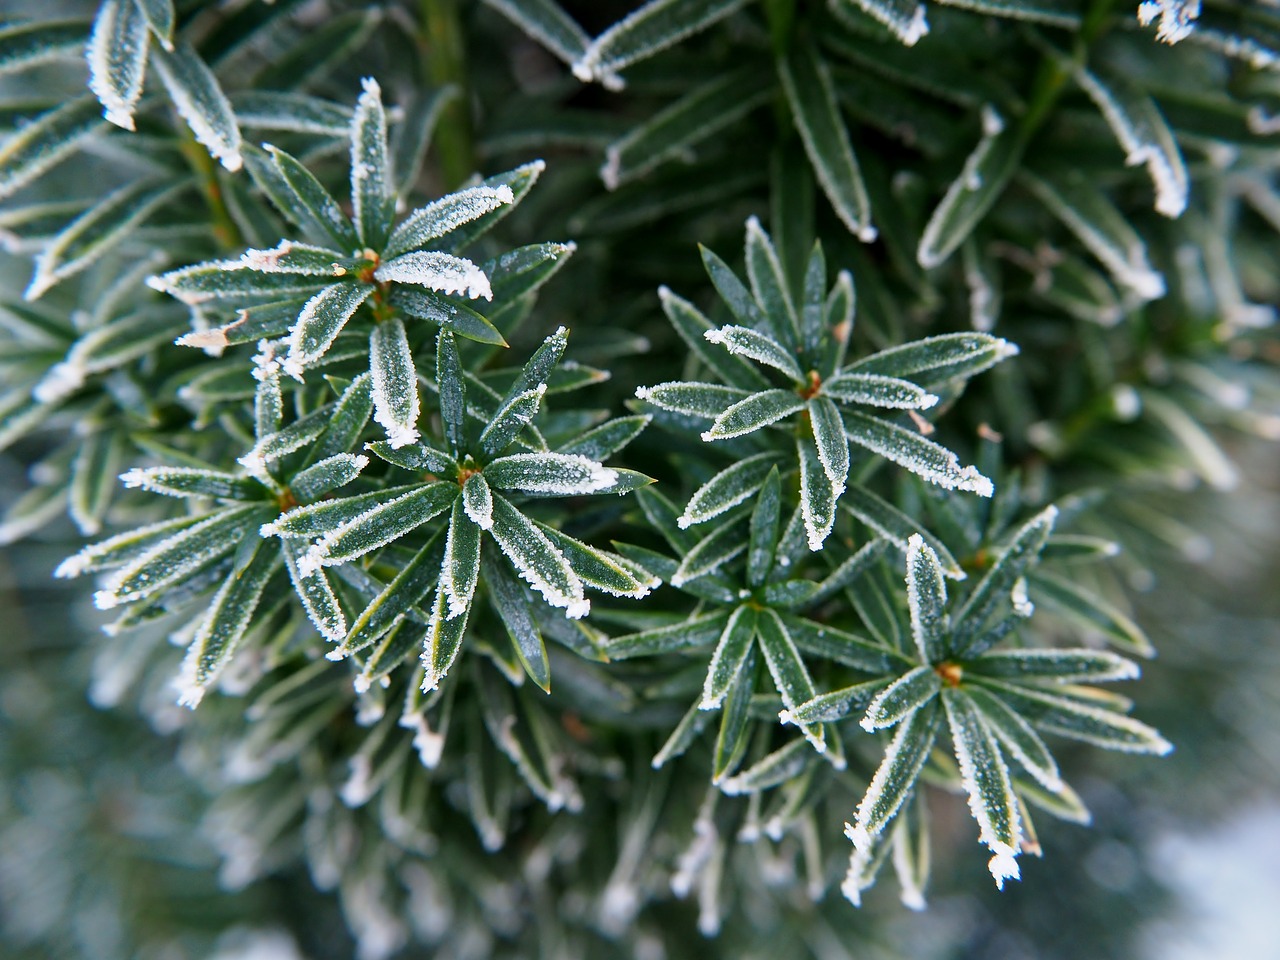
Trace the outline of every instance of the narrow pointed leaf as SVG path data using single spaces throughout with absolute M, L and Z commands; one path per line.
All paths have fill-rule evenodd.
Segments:
M 1165 293 L 1164 277 L 1152 268 L 1148 258 L 1146 245 L 1136 231 L 1097 186 L 1082 176 L 1041 178 L 1024 171 L 1019 178 L 1030 190 L 1077 238 L 1108 270 L 1118 285 L 1145 301 L 1158 298 Z
M 934 551 L 946 577 L 957 580 L 964 579 L 966 575 L 945 545 L 932 534 L 922 528 L 910 517 L 861 485 L 855 485 L 847 490 L 841 500 L 841 507 L 856 517 L 881 536 L 886 538 L 905 554 L 910 537 L 917 535 Z
M 472 221 L 457 228 L 449 234 L 444 248 L 456 254 L 462 251 L 512 212 L 515 207 L 522 202 L 545 169 L 545 163 L 539 159 L 505 172 L 483 179 L 480 186 L 496 189 L 505 185 L 512 191 L 512 201 Z
M 261 90 L 252 90 L 233 93 L 231 99 L 234 111 L 242 128 L 300 133 L 345 139 L 350 126 L 352 112 L 349 108 L 331 101 L 303 94 Z
M 72 466 L 71 480 L 68 499 L 68 512 L 82 534 L 93 535 L 99 534 L 117 486 L 112 480 L 119 468 L 122 450 L 120 438 L 115 432 L 103 430 L 90 435 L 81 442 Z
M 772 454 L 759 454 L 745 459 L 722 471 L 704 484 L 694 494 L 677 522 L 681 530 L 704 522 L 722 514 L 748 499 L 759 490 L 770 470 L 775 469 L 776 457 Z
M 805 407 L 805 401 L 792 391 L 776 389 L 754 394 L 732 405 L 717 416 L 710 429 L 700 435 L 705 442 L 727 439 L 748 434 L 792 415 Z
M 387 439 L 392 449 L 418 441 L 417 421 L 420 411 L 417 376 L 403 323 L 397 316 L 378 323 L 370 337 L 370 365 L 374 409 L 373 418 L 387 431 Z
M 937 403 L 939 398 L 908 381 L 876 374 L 855 373 L 846 371 L 822 383 L 822 395 L 846 403 L 854 403 L 889 409 L 929 409 Z
M 220 511 L 158 543 L 114 573 L 94 596 L 95 605 L 102 610 L 146 599 L 171 586 L 184 580 L 200 569 L 231 553 L 246 535 L 252 536 L 261 508 L 245 505 Z
M 568 329 L 562 326 L 547 337 L 526 363 L 503 400 L 509 400 L 528 390 L 536 388 L 541 384 L 547 384 L 555 368 L 560 362 L 568 343 Z
M 900 378 L 909 377 L 926 384 L 941 383 L 951 379 L 972 376 L 1017 353 L 1017 347 L 1004 339 L 977 332 L 967 332 L 928 337 L 884 350 L 849 365 L 847 372 Z
M 838 408 L 827 398 L 820 395 L 809 400 L 807 405 L 818 458 L 831 484 L 835 497 L 840 497 L 844 492 L 849 469 L 849 457 L 848 442 Z
M 752 608 L 744 605 L 736 608 L 730 616 L 720 637 L 708 669 L 699 709 L 710 710 L 720 708 L 751 650 L 755 632 L 756 614 Z
M 251 269 L 241 260 L 229 261 L 210 261 L 149 278 L 147 282 L 150 287 L 173 296 L 185 304 L 196 305 L 216 299 L 228 299 L 241 300 L 247 297 L 270 297 L 280 299 L 293 294 L 310 294 L 326 284 L 325 278 L 312 274 L 275 272 L 266 273 Z
M 885 686 L 883 679 L 860 683 L 816 696 L 794 708 L 781 711 L 779 719 L 784 724 L 816 724 L 841 720 L 853 713 L 862 712 Z
M 86 546 L 77 553 L 63 560 L 54 571 L 54 576 L 60 578 L 72 578 L 117 567 L 136 559 L 161 542 L 182 531 L 213 518 L 207 517 L 181 517 L 142 526 Z
M 669 762 L 683 755 L 689 748 L 705 727 L 711 715 L 701 710 L 696 702 L 689 708 L 663 745 L 653 757 L 651 763 L 653 769 L 659 769 Z
M 1131 166 L 1145 165 L 1155 188 L 1155 210 L 1167 217 L 1178 218 L 1186 208 L 1189 190 L 1188 174 L 1177 142 L 1164 117 L 1151 97 L 1128 81 L 1117 76 L 1110 76 L 1104 79 L 1073 62 L 1071 67 L 1077 82 L 1099 109 L 1126 155 L 1126 163 Z
M 188 651 L 181 670 L 179 703 L 191 707 L 197 706 L 209 685 L 213 683 L 235 653 L 252 622 L 254 613 L 270 578 L 279 567 L 281 558 L 278 544 L 264 540 L 255 546 L 252 558 L 224 582 L 215 595 Z
M 921 660 L 927 664 L 936 664 L 941 662 L 949 650 L 948 621 L 946 610 L 947 594 L 941 566 L 936 555 L 918 534 L 908 541 L 906 582 L 913 638 Z
M 915 795 L 912 801 L 895 824 L 891 838 L 893 867 L 901 888 L 900 899 L 904 906 L 917 911 L 927 908 L 923 892 L 928 884 L 931 864 L 930 821 L 925 803 L 925 794 L 921 792 Z
M 639 435 L 653 418 L 643 415 L 614 418 L 577 436 L 574 440 L 560 447 L 559 452 L 568 455 L 582 456 L 592 460 L 601 461 L 607 459 L 620 451 Z
M 980 687 L 970 685 L 965 687 L 965 694 L 980 713 L 985 724 L 1004 749 L 1047 790 L 1056 791 L 1063 786 L 1056 762 L 1043 741 L 1030 725 L 995 694 Z
M 482 432 L 480 438 L 480 445 L 485 454 L 492 456 L 499 453 L 510 445 L 524 428 L 531 423 L 537 413 L 546 390 L 546 384 L 539 384 L 535 387 L 525 391 L 506 401 Z
M 812 656 L 841 663 L 854 669 L 870 673 L 900 672 L 909 665 L 904 658 L 887 647 L 846 631 L 784 612 L 782 616 L 790 635 L 801 651 Z
M 1061 683 L 1096 682 L 1136 679 L 1140 674 L 1139 666 L 1134 662 L 1107 651 L 1084 649 L 1067 650 L 1049 649 L 1022 649 L 987 653 L 966 665 L 966 670 L 971 669 L 985 676 L 1010 680 L 1036 679 L 1051 680 Z
M 37 178 L 72 152 L 82 140 L 104 125 L 98 101 L 91 95 L 85 95 L 46 113 L 6 138 L 0 148 L 0 199 L 5 199 Z
M 354 480 L 369 462 L 368 458 L 361 455 L 337 454 L 316 463 L 297 474 L 290 484 L 290 489 L 297 500 L 302 503 L 312 502 Z
M 620 88 L 623 83 L 617 72 L 633 63 L 651 56 L 727 16 L 743 5 L 746 0 L 651 0 L 647 4 L 626 16 L 593 40 L 587 48 L 571 65 L 574 75 L 584 82 L 600 82 L 610 89 Z
M 660 164 L 680 157 L 693 147 L 730 126 L 765 100 L 769 92 L 759 70 L 753 67 L 743 67 L 698 86 L 606 147 L 606 160 L 599 173 L 606 187 L 611 190 L 642 177 Z
M 127 488 L 139 488 L 173 497 L 206 497 L 229 500 L 254 500 L 262 498 L 264 491 L 261 485 L 245 477 L 214 470 L 188 467 L 155 467 L 130 470 L 119 478 Z
M 290 331 L 289 352 L 284 364 L 286 371 L 300 379 L 305 369 L 323 357 L 345 325 L 374 290 L 369 284 L 344 282 L 326 287 L 306 302 Z
M 800 462 L 800 503 L 809 549 L 814 552 L 821 549 L 833 527 L 836 513 L 836 503 L 839 493 L 823 465 L 817 448 L 812 438 L 798 437 L 796 441 L 797 455 Z
M 926 269 L 937 267 L 947 260 L 972 232 L 1003 192 L 1018 165 L 1022 152 L 1022 143 L 1015 129 L 1007 127 L 996 111 L 987 105 L 983 110 L 983 135 L 978 145 L 966 160 L 962 171 L 949 188 L 925 227 L 917 251 L 917 261 Z
M 564 63 L 573 64 L 583 55 L 590 44 L 590 39 L 578 24 L 553 0 L 482 0 L 485 4 L 500 12 Z
M 1051 533 L 1058 514 L 1057 508 L 1051 505 L 1032 518 L 1020 528 L 988 572 L 975 587 L 964 605 L 956 616 L 951 653 L 958 656 L 970 651 L 974 642 L 993 615 L 1004 604 L 1008 602 L 1015 583 L 1036 562 Z
M 485 317 L 465 304 L 426 289 L 419 289 L 401 285 L 393 290 L 390 300 L 391 305 L 409 316 L 436 324 L 443 329 L 447 329 L 456 335 L 475 341 L 504 347 L 509 346 L 496 327 Z
M 107 0 L 100 7 L 95 19 L 86 54 L 90 67 L 89 87 L 103 105 L 105 118 L 110 122 L 127 130 L 134 130 L 133 112 L 142 92 L 150 35 L 147 21 L 134 0 Z
M 410 484 L 339 499 L 330 500 L 295 508 L 264 525 L 260 535 L 296 538 L 310 538 L 322 536 L 374 507 L 420 489 L 421 484 Z
M 449 330 L 441 329 L 437 338 L 437 383 L 439 394 L 440 412 L 444 427 L 445 438 L 450 452 L 455 458 L 460 456 L 466 443 L 466 389 L 461 361 L 453 335 Z
M 848 230 L 864 242 L 872 242 L 878 233 L 871 224 L 870 202 L 853 150 L 848 130 L 838 108 L 830 75 L 824 62 L 814 47 L 806 45 L 778 62 L 779 74 L 795 126 L 799 133 L 819 184 L 839 218 Z
M 436 535 L 406 563 L 400 568 L 395 577 L 379 591 L 355 619 L 340 647 L 328 655 L 330 659 L 339 659 L 366 648 L 388 633 L 402 620 L 413 620 L 424 624 L 429 622 L 429 617 L 418 610 L 417 606 L 438 579 L 443 551 L 440 535 Z
M 485 477 L 490 487 L 500 490 L 510 490 L 531 495 L 573 496 L 598 492 L 612 487 L 617 479 L 617 472 L 584 457 L 548 452 L 514 454 L 494 460 L 485 469 Z
M 391 236 L 383 253 L 386 260 L 420 248 L 431 241 L 447 235 L 463 224 L 468 223 L 503 205 L 512 203 L 514 198 L 510 187 L 504 183 L 495 187 L 477 186 L 459 190 L 414 211 L 403 220 Z
M 393 449 L 387 441 L 374 441 L 365 447 L 383 460 L 410 471 L 432 474 L 443 478 L 452 477 L 456 471 L 456 461 L 448 455 L 420 442 Z
M 325 639 L 339 644 L 347 634 L 346 618 L 324 570 L 316 570 L 304 577 L 298 568 L 298 563 L 307 548 L 299 541 L 290 539 L 280 542 L 288 573 L 296 594 L 312 623 Z
M 13 23 L 0 28 L 0 74 L 16 72 L 41 63 L 59 59 L 79 59 L 85 54 L 86 26 L 83 22 L 43 21 L 37 20 Z
M 971 10 L 992 16 L 1023 20 L 1069 29 L 1079 28 L 1081 21 L 1080 5 L 1072 0 L 937 0 L 944 5 Z
M 1000 889 L 1006 879 L 1018 879 L 1020 875 L 1016 859 L 1022 843 L 1020 816 L 1008 769 L 993 736 L 976 707 L 964 691 L 950 688 L 943 692 L 943 700 L 964 787 L 969 797 L 970 810 L 979 827 L 979 838 L 993 853 L 989 868 Z
M 573 571 L 585 585 L 612 595 L 637 599 L 647 596 L 650 590 L 661 583 L 636 563 L 625 558 L 593 547 L 543 524 L 537 525 L 564 556 Z
M 161 48 L 153 51 L 153 61 L 175 107 L 200 143 L 229 171 L 238 171 L 243 164 L 240 134 L 232 108 L 213 73 L 188 43 L 179 41 L 170 53 Z
M 945 489 L 967 491 L 989 498 L 993 492 L 993 484 L 972 466 L 962 467 L 955 454 L 934 442 L 895 424 L 854 411 L 845 411 L 843 415 L 849 440 Z
M 797 383 L 802 382 L 804 377 L 792 354 L 770 336 L 752 329 L 740 326 L 727 326 L 707 331 L 703 336 L 708 342 L 722 346 L 732 354 L 745 357 L 778 370 Z
M 567 618 L 578 619 L 587 614 L 591 605 L 584 597 L 582 583 L 561 553 L 537 527 L 501 496 L 493 496 L 493 526 L 490 533 L 523 578 L 540 593 L 550 606 L 565 608 Z
M 860 725 L 869 732 L 895 725 L 933 699 L 942 688 L 941 680 L 931 665 L 922 665 L 911 670 L 880 691 L 870 703 Z
M 378 84 L 371 78 L 365 78 L 352 121 L 350 137 L 351 199 L 354 210 L 353 220 L 361 242 L 374 249 L 380 249 L 385 242 L 391 217 L 393 183 L 389 166 L 386 117 Z
M 318 442 L 313 455 L 319 459 L 348 451 L 354 447 L 372 412 L 372 392 L 371 377 L 367 372 L 356 377 L 342 393 L 330 418 L 327 429 Z
M 347 562 L 398 539 L 432 519 L 449 507 L 458 494 L 457 484 L 439 482 L 419 486 L 409 492 L 375 506 L 332 529 L 311 549 L 299 565 L 304 574 L 319 566 L 332 566 Z
M 322 413 L 313 413 L 284 427 L 278 431 L 260 438 L 249 452 L 238 458 L 238 462 L 252 475 L 265 483 L 271 483 L 270 472 L 272 464 L 312 443 L 324 432 L 326 426 Z
M 723 781 L 720 786 L 723 793 L 731 796 L 754 794 L 794 780 L 812 760 L 812 753 L 808 744 L 802 739 L 796 739 L 767 755 L 745 770 Z
M 743 540 L 737 519 L 727 522 L 706 535 L 686 553 L 670 580 L 672 586 L 679 587 L 686 583 L 712 573 L 744 551 L 747 545 Z
M 799 344 L 799 318 L 788 285 L 787 278 L 772 242 L 754 216 L 747 220 L 745 252 L 747 273 L 753 295 L 769 329 L 785 347 L 794 350 Z
M 727 622 L 728 613 L 718 612 L 693 618 L 684 622 L 611 638 L 606 644 L 605 650 L 611 660 L 618 660 L 650 656 L 694 648 L 708 647 L 717 642 Z
M 941 712 L 933 703 L 913 712 L 900 726 L 886 749 L 885 755 L 858 807 L 854 824 L 846 826 L 846 832 L 858 850 L 865 851 L 871 848 L 876 838 L 892 820 L 913 790 L 924 762 L 934 745 Z
M 760 371 L 740 358 L 726 355 L 721 351 L 711 349 L 705 339 L 705 333 L 714 328 L 708 319 L 688 301 L 663 286 L 658 291 L 664 313 L 689 350 L 733 388 L 759 388 L 768 386 L 768 381 Z M 757 327 L 764 322 L 749 292 L 722 261 L 706 248 L 701 248 L 705 264 L 713 262 L 719 266 L 708 268 L 720 294 L 737 318 L 750 326 Z M 732 301 L 720 283 L 732 286 Z
M 438 251 L 412 251 L 383 262 L 373 274 L 379 282 L 396 282 L 420 286 L 446 294 L 464 295 L 471 299 L 481 298 L 491 301 L 492 292 L 488 278 L 482 270 L 469 260 Z
M 1174 747 L 1151 727 L 1126 715 L 1042 690 L 1008 682 L 974 677 L 983 685 L 999 696 L 1008 706 L 1040 730 L 1120 752 L 1161 755 L 1169 753 Z
M 1028 579 L 1032 595 L 1037 602 L 1044 602 L 1047 608 L 1063 614 L 1088 629 L 1099 631 L 1111 644 L 1139 656 L 1149 657 L 1154 655 L 1155 649 L 1140 626 L 1129 617 L 1104 599 L 1070 581 L 1043 571 L 1036 571 Z
M 462 496 L 463 507 L 468 517 L 482 530 L 488 530 L 492 527 L 493 501 L 491 490 L 483 474 L 475 473 L 466 479 L 463 485 Z
M 424 650 L 422 656 L 425 672 L 422 688 L 424 692 L 436 689 L 449 671 L 459 654 L 469 616 L 465 609 L 460 615 L 448 618 L 444 584 L 442 582 L 437 588 L 424 641 Z
M 844 560 L 825 578 L 818 584 L 810 601 L 816 604 L 853 583 L 877 562 L 883 554 L 886 542 L 883 538 L 876 538 L 865 544 L 857 551 Z
M 754 692 L 757 660 L 754 646 L 748 652 L 726 695 L 722 710 L 722 716 L 714 749 L 712 783 L 721 784 L 735 769 L 746 749 L 747 743 L 746 731 L 748 726 L 750 702 Z
M 654 386 L 637 388 L 636 397 L 664 410 L 689 416 L 710 419 L 716 419 L 730 407 L 752 396 L 744 390 L 710 383 L 674 381 L 658 384 Z
M 483 263 L 481 268 L 489 278 L 494 297 L 500 302 L 513 303 L 534 293 L 563 267 L 577 250 L 576 243 L 537 243 L 516 248 Z
M 754 588 L 763 584 L 772 572 L 778 535 L 781 504 L 781 487 L 780 478 L 776 464 L 771 464 L 769 472 L 761 486 L 757 502 L 750 518 L 747 572 L 748 583 Z
M 338 203 L 311 173 L 296 158 L 267 144 L 270 163 L 286 190 L 282 192 L 268 190 L 268 196 L 281 212 L 304 230 L 331 239 L 343 253 L 352 253 L 359 247 L 359 239 L 350 221 L 342 211 Z
M 921 38 L 929 33 L 925 7 L 916 0 L 836 0 L 835 7 L 842 3 L 854 5 L 883 25 L 901 42 L 908 47 L 914 46 Z
M 815 692 L 807 669 L 782 619 L 771 608 L 763 608 L 757 615 L 756 633 L 759 646 L 785 707 L 790 710 L 813 699 Z M 821 727 L 809 727 L 801 725 L 801 729 L 807 739 L 821 752 L 825 750 L 824 732 Z
M 530 604 L 525 590 L 501 566 L 486 559 L 484 567 L 485 580 L 493 605 L 504 625 L 518 658 L 530 677 L 543 690 L 549 692 L 550 682 L 550 667 L 544 639 L 529 611 Z
M 445 544 L 445 552 L 441 570 L 440 586 L 447 605 L 446 619 L 452 619 L 468 612 L 479 577 L 481 552 L 481 540 L 480 529 L 466 514 L 460 496 L 454 502 Z

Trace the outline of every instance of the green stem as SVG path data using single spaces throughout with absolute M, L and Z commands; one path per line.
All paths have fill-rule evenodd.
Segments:
M 439 167 L 447 189 L 454 189 L 463 183 L 476 169 L 473 131 L 470 112 L 470 93 L 467 77 L 465 50 L 459 16 L 459 0 L 421 0 L 422 38 L 425 47 L 424 62 L 426 77 L 436 87 L 453 84 L 460 94 L 442 110 L 434 136 Z
M 783 56 L 789 49 L 794 28 L 796 5 L 794 0 L 764 0 L 764 7 L 775 56 Z
M 203 146 L 199 144 L 185 124 L 180 122 L 178 125 L 182 132 L 179 142 L 179 149 L 195 176 L 198 188 L 204 198 L 212 219 L 212 235 L 220 248 L 227 251 L 240 250 L 245 244 L 244 239 L 227 206 L 218 176 L 216 163 Z

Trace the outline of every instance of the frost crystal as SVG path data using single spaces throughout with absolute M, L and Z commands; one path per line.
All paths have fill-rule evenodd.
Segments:
M 406 254 L 381 265 L 373 275 L 381 282 L 392 281 L 415 284 L 445 293 L 465 294 L 472 299 L 481 298 L 491 301 L 492 295 L 489 279 L 481 269 L 469 260 L 444 253 L 419 251 Z
M 1192 32 L 1201 12 L 1201 0 L 1143 0 L 1138 7 L 1137 17 L 1141 26 L 1147 26 L 1159 19 L 1157 30 L 1157 39 L 1168 44 L 1175 44 L 1187 38 Z

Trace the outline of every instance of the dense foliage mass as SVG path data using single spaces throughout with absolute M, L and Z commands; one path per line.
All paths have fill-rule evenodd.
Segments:
M 1126 611 L 1125 588 L 1171 552 L 1197 550 L 1197 534 L 1165 509 L 1172 492 L 1237 482 L 1216 429 L 1280 436 L 1273 303 L 1280 301 L 1280 6 L 1224 0 L 935 0 L 655 0 L 646 4 L 425 0 L 419 4 L 104 0 L 0 23 L 0 238 L 30 283 L 0 292 L 0 435 L 30 479 L 0 523 L 6 543 L 36 534 L 66 514 L 87 543 L 55 572 L 93 580 L 105 623 L 93 686 L 99 703 L 140 702 L 161 729 L 179 731 L 185 765 L 213 799 L 206 821 L 232 889 L 304 864 L 319 889 L 334 890 L 364 959 L 437 945 L 452 956 L 680 956 L 696 949 L 670 901 L 696 902 L 697 929 L 743 956 L 848 940 L 867 889 L 889 874 L 907 907 L 925 907 L 937 810 L 966 803 L 996 885 L 1015 878 L 1043 832 L 1091 817 L 1050 749 L 1065 739 L 1136 755 L 1172 748 L 1107 682 L 1135 680 L 1153 647 Z

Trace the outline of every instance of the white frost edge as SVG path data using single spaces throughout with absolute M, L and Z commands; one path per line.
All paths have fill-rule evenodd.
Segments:
M 482 298 L 491 302 L 493 295 L 489 279 L 480 267 L 468 259 L 439 252 L 411 251 L 380 265 L 373 274 L 376 280 L 383 282 L 392 281 L 420 285 L 446 294 L 464 294 L 471 299 Z

